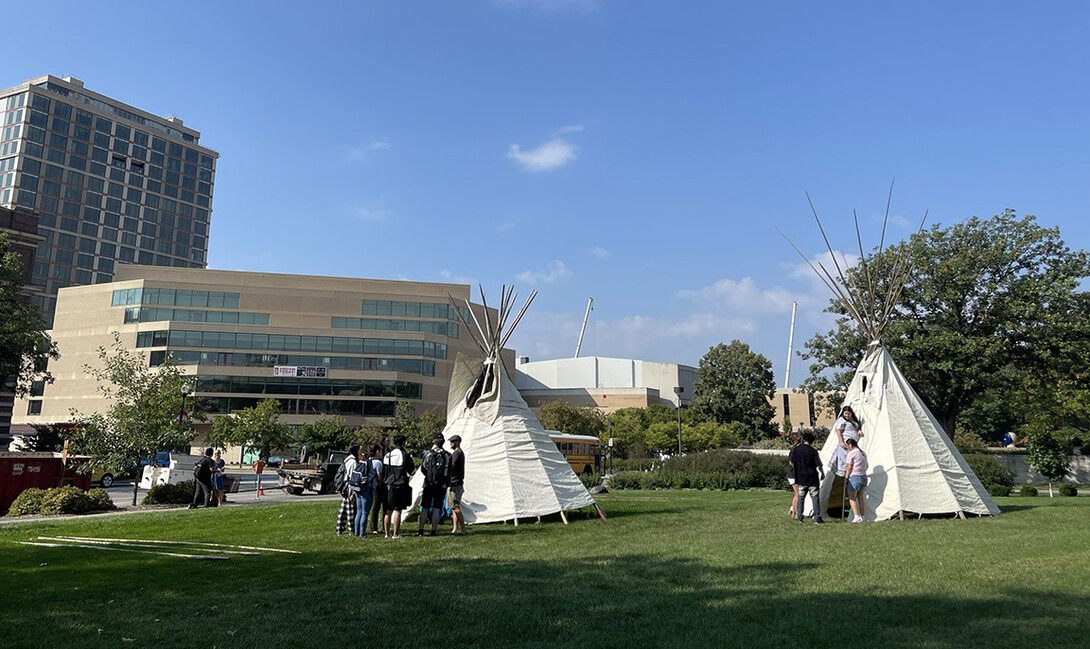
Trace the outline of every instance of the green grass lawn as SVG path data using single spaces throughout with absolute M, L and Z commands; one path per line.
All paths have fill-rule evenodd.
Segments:
M 401 542 L 334 536 L 335 501 L 152 513 L 0 526 L 0 647 L 235 647 L 320 648 L 340 646 L 607 647 L 648 646 L 681 647 L 1042 647 L 1090 647 L 1090 498 L 1000 498 L 1004 514 L 994 519 L 898 521 L 865 525 L 797 523 L 786 516 L 789 499 L 784 493 L 662 492 L 614 492 L 600 497 L 608 522 L 576 515 L 570 523 L 474 526 L 469 537 L 407 538 Z M 214 562 L 70 548 L 54 549 L 14 544 L 40 535 L 68 535 L 204 541 L 297 549 L 304 554 L 239 557 Z

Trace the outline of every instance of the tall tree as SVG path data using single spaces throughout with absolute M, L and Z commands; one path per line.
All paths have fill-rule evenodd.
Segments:
M 988 427 L 986 413 L 1011 414 L 996 402 L 1017 398 L 1017 391 L 1026 392 L 1026 384 L 1063 375 L 1089 377 L 1086 352 L 1090 350 L 1090 312 L 1085 295 L 1078 290 L 1080 281 L 1090 274 L 1090 258 L 1085 251 L 1072 251 L 1062 241 L 1058 229 L 1040 227 L 1033 216 L 1021 217 L 1009 210 L 990 219 L 973 218 L 946 228 L 936 225 L 905 242 L 868 256 L 865 270 L 861 264 L 848 271 L 850 282 L 865 287 L 869 276 L 876 284 L 876 300 L 883 300 L 893 267 L 906 263 L 912 269 L 883 334 L 883 343 L 949 435 L 961 424 Z M 835 329 L 810 339 L 803 357 L 812 361 L 806 388 L 816 391 L 844 390 L 869 341 L 852 325 L 840 303 L 835 301 L 827 310 L 841 315 Z M 1002 430 L 975 429 L 988 439 L 999 436 L 1014 423 L 1000 416 Z
M 762 355 L 751 351 L 748 345 L 734 339 L 729 345 L 721 343 L 712 347 L 700 360 L 697 370 L 698 377 L 692 407 L 702 412 L 714 421 L 724 424 L 731 422 L 740 422 L 768 436 L 775 434 L 775 425 L 771 422 L 775 412 L 768 400 L 775 394 L 775 383 L 770 361 Z
M 59 358 L 57 347 L 45 333 L 46 323 L 37 308 L 29 302 L 24 291 L 24 277 L 23 258 L 11 249 L 8 235 L 0 232 L 0 315 L 0 372 L 0 386 L 12 384 L 17 395 L 22 396 L 27 393 L 32 380 L 36 379 L 51 383 L 53 379 L 47 370 L 48 361 Z
M 542 404 L 537 413 L 538 418 L 545 430 L 556 430 L 568 435 L 582 435 L 600 437 L 606 430 L 605 419 L 600 412 L 593 408 L 576 406 L 557 400 Z
M 1053 482 L 1062 479 L 1068 471 L 1064 445 L 1050 432 L 1039 430 L 1030 433 L 1027 446 L 1027 458 L 1029 462 L 1049 483 L 1049 495 L 1053 498 Z
M 446 423 L 446 415 L 440 410 L 431 410 L 417 413 L 415 405 L 408 401 L 399 401 L 396 405 L 395 415 L 391 422 L 394 434 L 406 435 L 406 448 L 411 452 L 422 452 L 431 446 L 433 435 L 444 430 Z
M 294 442 L 291 428 L 279 421 L 280 403 L 277 399 L 270 398 L 260 402 L 255 406 L 242 409 L 227 415 L 216 417 L 206 441 L 215 446 L 247 445 L 257 449 L 260 458 L 267 459 L 271 453 L 285 449 Z
M 101 346 L 98 351 L 100 366 L 87 365 L 83 369 L 98 381 L 100 393 L 112 403 L 104 412 L 85 413 L 72 409 L 72 428 L 67 435 L 78 451 L 93 457 L 85 466 L 89 469 L 103 469 L 116 473 L 138 460 L 153 460 L 157 451 L 188 447 L 194 432 L 181 416 L 183 399 L 182 386 L 186 379 L 169 360 L 156 368 L 149 368 L 143 353 L 129 351 L 115 332 L 113 345 L 108 349 Z M 138 481 L 134 481 L 132 504 L 136 505 Z
M 343 418 L 335 416 L 333 417 L 324 417 L 314 422 L 299 427 L 296 438 L 298 444 L 305 445 L 316 457 L 323 458 L 332 450 L 342 450 L 350 444 L 356 430 L 346 425 Z

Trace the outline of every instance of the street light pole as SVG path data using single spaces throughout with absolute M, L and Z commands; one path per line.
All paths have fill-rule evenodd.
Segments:
M 181 386 L 182 401 L 178 419 L 180 426 L 181 424 L 184 428 L 186 411 L 185 409 L 186 399 L 191 391 L 191 385 L 187 382 L 183 382 Z
M 674 387 L 674 391 L 678 399 L 677 407 L 678 437 L 678 455 L 682 455 L 682 432 L 680 412 L 682 405 L 682 395 L 684 391 L 683 387 L 677 386 L 679 387 Z

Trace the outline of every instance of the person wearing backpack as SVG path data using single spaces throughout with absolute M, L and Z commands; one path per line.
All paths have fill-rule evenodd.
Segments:
M 400 434 L 393 437 L 394 448 L 383 457 L 383 481 L 387 488 L 386 512 L 384 516 L 384 532 L 387 538 L 400 540 L 401 510 L 408 508 L 412 502 L 412 491 L 408 481 L 415 468 L 412 457 L 404 450 L 405 436 Z
M 207 448 L 199 461 L 195 463 L 193 472 L 195 485 L 195 491 L 193 500 L 188 509 L 194 509 L 200 506 L 207 507 L 211 498 L 212 490 L 212 474 L 215 469 L 215 464 L 212 459 L 214 451 L 212 448 Z
M 422 466 L 424 481 L 417 536 L 423 536 L 425 523 L 430 522 L 431 528 L 430 535 L 435 536 L 437 527 L 445 511 L 446 492 L 450 483 L 451 471 L 451 454 L 443 448 L 445 439 L 442 433 L 436 433 L 433 437 L 433 445 L 424 455 L 422 459 Z
M 356 495 L 347 482 L 358 464 L 360 445 L 355 443 L 348 448 L 348 456 L 339 468 L 334 478 L 334 489 L 343 497 L 338 513 L 336 525 L 336 532 L 338 536 L 343 535 L 350 522 L 354 525 L 354 521 L 356 517 Z
M 387 488 L 384 480 L 381 479 L 376 482 L 373 509 L 370 520 L 370 529 L 371 533 L 377 534 L 379 524 L 388 510 L 387 501 Z M 377 456 L 381 468 L 383 458 L 391 450 L 391 436 L 385 433 L 380 436 L 379 445 L 380 449 Z
M 367 524 L 375 493 L 375 488 L 381 476 L 382 462 L 378 457 L 381 447 L 375 444 L 368 451 L 364 458 L 359 461 L 351 475 L 349 482 L 351 488 L 355 491 L 356 503 L 356 514 L 353 520 L 353 534 L 362 538 L 367 538 Z

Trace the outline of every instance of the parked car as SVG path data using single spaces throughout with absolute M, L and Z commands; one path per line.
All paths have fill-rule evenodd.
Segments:
M 91 473 L 91 483 L 99 483 L 104 488 L 108 488 L 112 486 L 114 482 L 114 474 L 109 471 L 96 470 Z
M 296 464 L 301 463 L 300 459 L 276 455 L 278 456 L 270 456 L 266 462 L 266 467 L 273 468 L 278 468 L 286 464 Z

